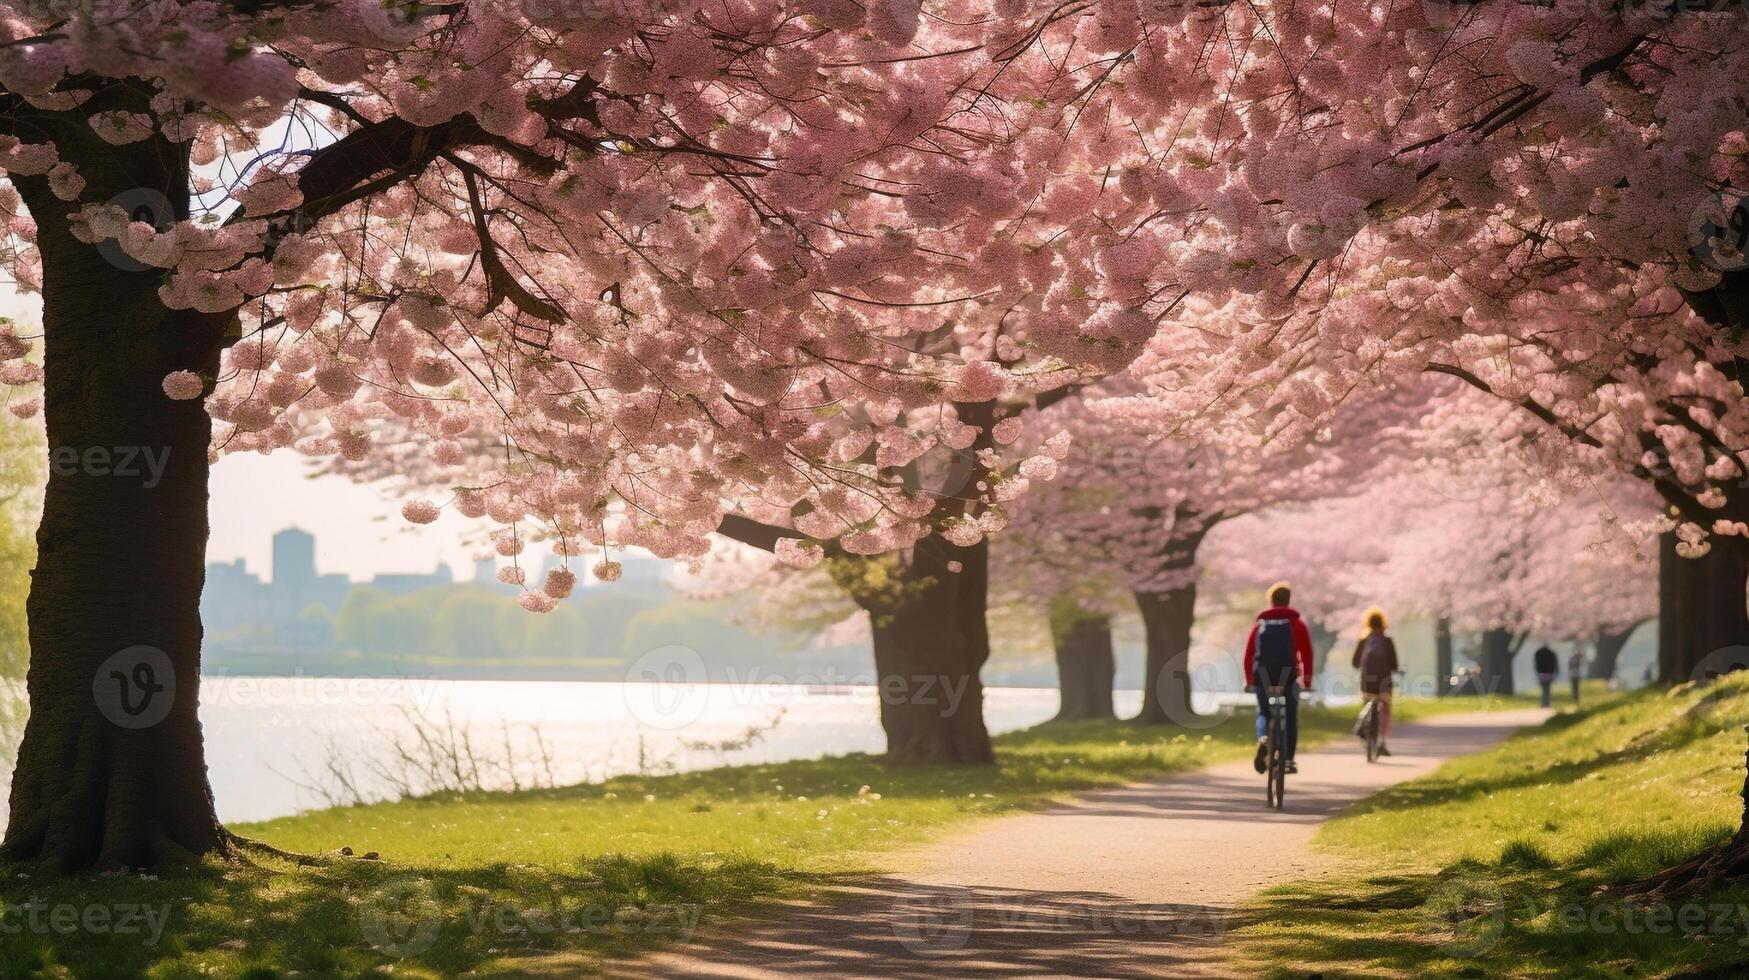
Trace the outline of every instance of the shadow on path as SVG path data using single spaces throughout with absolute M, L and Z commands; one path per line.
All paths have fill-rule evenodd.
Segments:
M 613 976 L 755 978 L 806 976 L 899 978 L 1045 976 L 1147 977 L 1230 976 L 1217 948 L 1226 930 L 1240 926 L 1235 909 L 1260 889 L 1313 874 L 1331 860 L 1307 846 L 1323 820 L 1386 787 L 1429 773 L 1445 760 L 1492 746 L 1521 726 L 1539 723 L 1547 713 L 1512 710 L 1438 717 L 1400 728 L 1390 740 L 1395 756 L 1370 765 L 1352 739 L 1299 755 L 1300 774 L 1289 777 L 1285 810 L 1266 809 L 1262 781 L 1248 759 L 1185 772 L 1163 780 L 1091 792 L 1041 811 L 990 820 L 892 857 L 897 872 L 834 888 L 820 902 L 787 904 L 764 917 L 705 931 L 687 946 L 608 966 Z
M 646 961 L 613 963 L 608 972 L 625 977 L 685 976 L 734 978 L 784 976 L 924 978 L 1064 975 L 1121 978 L 1197 975 L 1194 963 L 1210 960 L 1223 932 L 1240 924 L 1231 909 L 1211 905 L 1133 902 L 1100 891 L 1060 891 L 926 884 L 884 876 L 839 890 L 822 902 L 788 906 L 780 922 L 758 922 L 698 937 L 698 947 L 669 950 Z

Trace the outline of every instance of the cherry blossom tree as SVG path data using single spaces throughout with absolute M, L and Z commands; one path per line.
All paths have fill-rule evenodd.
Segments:
M 0 337 L 7 385 L 39 380 L 51 448 L 166 447 L 173 461 L 153 494 L 84 475 L 50 476 L 31 603 L 33 719 L 22 751 L 5 851 L 61 867 L 142 865 L 230 847 L 206 792 L 193 696 L 208 446 L 370 456 L 374 431 L 396 418 L 418 430 L 453 476 L 406 514 L 420 522 L 448 504 L 495 520 L 506 553 L 541 537 L 563 552 L 637 544 L 663 555 L 695 556 L 718 526 L 807 562 L 826 554 L 889 555 L 921 597 L 890 609 L 890 648 L 957 637 L 922 658 L 976 674 L 989 532 L 1019 472 L 991 434 L 1011 405 L 1124 365 L 1162 320 L 1205 339 L 1218 358 L 1193 384 L 1150 392 L 1160 413 L 1208 413 L 1230 392 L 1264 390 L 1313 427 L 1358 384 L 1445 364 L 1591 438 L 1668 457 L 1665 493 L 1690 554 L 1748 524 L 1729 494 L 1742 415 L 1733 334 L 1749 324 L 1749 273 L 1738 262 L 1747 50 L 1735 42 L 1736 10 L 1507 2 L 1394 4 L 960 3 L 710 0 L 403 4 L 345 0 L 191 4 L 114 0 L 69 11 L 7 4 L 0 37 L 1 163 L 17 197 L 0 209 L 16 279 L 44 294 L 43 363 L 30 361 L 31 337 Z M 1550 331 L 1494 287 L 1571 277 L 1635 318 L 1582 317 L 1561 357 L 1656 320 L 1607 395 L 1615 435 L 1596 435 L 1584 396 L 1554 404 L 1476 370 Z M 169 719 L 143 730 L 107 728 L 86 695 L 105 656 L 156 646 L 179 677 Z M 902 757 L 985 758 L 976 729 L 894 715 Z M 1734 558 L 1709 637 L 1744 636 L 1740 542 L 1707 549 Z M 1450 262 L 1482 241 L 1499 274 Z M 467 456 L 473 438 L 499 447 L 489 466 Z M 120 611 L 90 617 L 97 596 Z
M 41 389 L 51 452 L 168 451 L 169 467 L 152 491 L 76 467 L 49 477 L 30 604 L 32 712 L 13 783 L 7 856 L 59 868 L 150 866 L 237 846 L 214 818 L 196 712 L 208 452 L 283 448 L 364 461 L 382 429 L 415 431 L 443 489 L 405 507 L 409 521 L 429 521 L 445 505 L 495 522 L 502 554 L 545 540 L 565 556 L 635 544 L 672 557 L 698 555 L 729 509 L 790 514 L 809 536 L 867 555 L 932 540 L 931 574 L 960 562 L 979 576 L 972 537 L 944 538 L 938 500 L 905 483 L 906 465 L 937 442 L 975 453 L 978 473 L 1007 469 L 989 433 L 1000 378 L 1121 367 L 1154 326 L 1149 294 L 1093 281 L 1109 231 L 1080 232 L 1099 223 L 1111 94 L 1082 82 L 1107 66 L 1063 67 L 1084 18 L 1020 4 L 996 19 L 952 3 L 924 18 L 915 2 L 386 3 L 364 0 L 191 4 L 119 0 L 70 8 L 5 5 L 0 25 L 4 250 L 19 286 L 42 291 L 42 336 L 0 335 L 1 382 Z M 170 706 L 157 724 L 126 728 L 92 705 L 93 680 L 111 673 Z M 576 576 L 569 571 L 522 596 L 532 611 L 548 609 Z M 985 492 L 972 482 L 942 494 L 976 510 Z M 150 670 L 105 660 L 155 650 Z
M 1024 493 L 1033 482 L 1051 480 L 1068 445 L 1063 433 L 1044 440 L 1037 450 L 1010 467 L 1002 465 L 997 447 L 1020 433 L 1022 410 L 1052 403 L 1071 389 L 1061 384 L 1028 398 L 1013 393 L 1011 379 L 997 380 L 980 401 L 956 402 L 943 417 L 950 432 L 932 453 L 892 456 L 866 438 L 837 444 L 839 457 L 889 474 L 899 485 L 921 491 L 911 500 L 927 531 L 907 537 L 869 532 L 840 515 L 809 507 L 762 507 L 724 516 L 718 531 L 732 539 L 773 552 L 782 562 L 805 569 L 819 564 L 868 617 L 875 660 L 882 726 L 888 738 L 888 758 L 896 762 L 994 763 L 994 755 L 983 719 L 980 671 L 989 658 L 989 539 L 1007 523 L 1006 503 Z
M 1098 594 L 1115 586 L 1131 593 L 1143 621 L 1146 653 L 1141 723 L 1183 722 L 1191 716 L 1191 641 L 1201 569 L 1198 552 L 1210 531 L 1230 519 L 1281 503 L 1355 492 L 1393 445 L 1395 429 L 1414 421 L 1423 395 L 1411 390 L 1355 399 L 1329 428 L 1315 428 L 1293 410 L 1272 408 L 1267 396 L 1244 404 L 1230 398 L 1218 422 L 1184 424 L 1147 391 L 1186 386 L 1206 362 L 1184 350 L 1186 341 L 1162 334 L 1131 370 L 1047 412 L 1073 438 L 1057 482 L 1026 497 L 1016 550 L 1034 589 L 1047 589 L 1060 625 L 1059 663 L 1064 667 L 1065 703 L 1107 674 L 1111 599 Z M 1280 566 L 1254 587 L 1258 589 L 1289 571 Z

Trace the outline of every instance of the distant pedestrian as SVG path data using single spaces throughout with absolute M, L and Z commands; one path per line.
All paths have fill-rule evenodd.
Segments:
M 1583 644 L 1576 644 L 1573 652 L 1568 659 L 1568 668 L 1573 702 L 1576 706 L 1580 700 L 1582 678 L 1585 672 L 1586 662 L 1586 657 Z
M 1553 650 L 1544 644 L 1534 652 L 1534 667 L 1541 690 L 1541 707 L 1546 708 L 1551 707 L 1551 690 L 1558 671 L 1558 656 Z

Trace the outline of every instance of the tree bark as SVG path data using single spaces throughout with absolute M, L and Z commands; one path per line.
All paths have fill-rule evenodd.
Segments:
M 1619 631 L 1600 630 L 1595 640 L 1595 655 L 1589 666 L 1587 677 L 1594 680 L 1611 680 L 1615 678 L 1619 656 L 1640 624 L 1637 623 Z
M 1435 652 L 1436 692 L 1439 697 L 1449 696 L 1451 692 L 1451 678 L 1454 672 L 1453 643 L 1450 619 L 1440 618 L 1435 621 Z
M 1170 539 L 1160 552 L 1158 570 L 1170 579 L 1185 581 L 1184 585 L 1168 590 L 1137 590 L 1132 593 L 1144 624 L 1144 695 L 1141 709 L 1134 721 L 1141 724 L 1190 724 L 1194 719 L 1189 654 L 1192 640 L 1197 594 L 1196 556 L 1206 533 L 1229 515 L 1210 516 L 1183 510 L 1176 517 L 1195 529 Z
M 44 406 L 50 466 L 28 601 L 30 656 L 27 683 L 30 712 L 12 781 L 9 824 L 0 851 L 8 858 L 59 871 L 161 867 L 229 850 L 228 836 L 218 822 L 208 781 L 197 709 L 202 629 L 198 605 L 204 579 L 210 422 L 201 401 L 168 399 L 161 382 L 171 371 L 192 370 L 212 378 L 231 318 L 165 309 L 157 295 L 163 272 L 144 270 L 73 238 L 68 231 L 69 205 L 52 196 L 43 178 L 13 178 L 38 225 L 44 277 Z M 86 198 L 100 200 L 145 189 L 174 210 L 161 221 L 187 215 L 185 148 L 155 138 L 118 148 L 101 143 L 81 122 L 51 130 L 87 181 Z
M 1483 632 L 1479 654 L 1480 677 L 1483 693 L 1510 695 L 1516 693 L 1512 665 L 1522 640 L 1516 640 L 1512 631 L 1500 629 L 1490 629 Z
M 1694 585 L 1689 579 L 1693 569 L 1676 552 L 1677 539 L 1673 531 L 1660 535 L 1659 552 L 1659 602 L 1657 660 L 1658 681 L 1673 684 L 1679 677 L 1678 664 L 1685 659 L 1684 649 L 1689 643 L 1692 620 L 1688 607 L 1692 598 L 1689 591 Z
M 1749 541 L 1734 535 L 1716 535 L 1709 539 L 1712 545 L 1706 555 L 1697 560 L 1703 567 L 1698 573 L 1708 584 L 1705 613 L 1706 637 L 1702 648 L 1691 648 L 1701 658 L 1683 666 L 1690 668 L 1677 679 L 1693 679 L 1698 673 L 1731 671 L 1749 666 Z
M 897 563 L 897 587 L 871 594 L 866 590 L 850 590 L 870 616 L 879 691 L 881 724 L 888 740 L 887 760 L 897 763 L 993 764 L 995 758 L 982 713 L 983 694 L 979 672 L 990 656 L 986 616 L 988 580 L 988 542 L 961 548 L 933 535 L 918 543 L 908 560 Z
M 1073 613 L 1064 613 L 1064 623 L 1053 622 L 1053 635 L 1059 675 L 1060 709 L 1054 720 L 1115 719 L 1113 700 L 1115 665 L 1110 616 L 1086 613 L 1078 609 Z
M 1749 602 L 1745 602 L 1749 581 L 1749 543 L 1737 536 L 1712 536 L 1710 551 L 1698 558 L 1684 558 L 1676 553 L 1676 536 L 1667 533 L 1660 542 L 1658 670 L 1663 683 L 1679 683 L 1700 678 L 1705 674 L 1730 670 L 1749 664 Z
M 1144 697 L 1140 713 L 1134 720 L 1141 724 L 1186 724 L 1193 716 L 1191 678 L 1188 660 L 1198 586 L 1192 583 L 1163 593 L 1136 592 L 1134 596 L 1144 624 L 1145 648 Z

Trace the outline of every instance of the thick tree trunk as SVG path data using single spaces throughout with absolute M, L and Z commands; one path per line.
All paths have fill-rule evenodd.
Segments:
M 1164 593 L 1136 592 L 1134 596 L 1144 625 L 1145 645 L 1144 695 L 1141 711 L 1134 720 L 1142 724 L 1189 724 L 1193 719 L 1191 675 L 1188 659 L 1194 622 L 1197 588 L 1194 581 L 1184 586 Z
M 1688 645 L 1692 618 L 1689 612 L 1691 582 L 1688 577 L 1694 567 L 1690 565 L 1676 553 L 1677 539 L 1672 531 L 1659 536 L 1659 602 L 1657 660 L 1657 679 L 1663 683 L 1673 683 L 1679 678 L 1678 665 L 1685 657 L 1684 648 Z
M 858 597 L 870 617 L 879 688 L 881 722 L 887 738 L 887 759 L 897 763 L 993 764 L 993 751 L 982 713 L 983 694 L 979 672 L 990 655 L 986 616 L 988 580 L 988 541 L 969 547 L 957 547 L 934 535 L 918 543 L 898 572 L 901 588 Z
M 1053 624 L 1056 657 L 1059 673 L 1060 708 L 1055 720 L 1114 719 L 1113 692 L 1115 665 L 1110 616 L 1083 613 L 1065 617 L 1067 622 Z
M 1436 691 L 1438 696 L 1445 697 L 1451 693 L 1451 678 L 1454 672 L 1453 643 L 1450 619 L 1440 618 L 1435 621 L 1434 635 L 1435 647 L 1435 655 Z
M 229 849 L 208 785 L 197 707 L 202 629 L 199 612 L 206 548 L 209 420 L 199 400 L 171 401 L 160 386 L 170 371 L 192 370 L 213 376 L 227 320 L 164 308 L 159 300 L 160 270 L 137 271 L 67 233 L 67 205 L 52 196 L 41 178 L 14 179 L 38 224 L 44 275 L 44 398 L 50 463 L 28 609 L 30 652 L 27 686 L 30 712 L 12 781 L 9 824 L 0 850 L 9 858 L 58 870 L 157 867 Z M 156 139 L 118 148 L 74 128 L 55 132 L 65 152 L 78 151 L 91 200 L 148 189 L 180 216 L 187 212 L 183 150 Z
M 1222 518 L 1182 511 L 1177 518 L 1195 529 L 1171 538 L 1159 554 L 1159 571 L 1166 579 L 1183 581 L 1184 585 L 1168 590 L 1137 590 L 1132 593 L 1144 624 L 1144 698 L 1135 723 L 1192 725 L 1197 718 L 1191 701 L 1192 681 L 1189 661 L 1197 596 L 1196 555 L 1205 536 Z
M 1701 646 L 1690 650 L 1700 654 L 1699 658 L 1679 665 L 1689 669 L 1677 679 L 1697 679 L 1697 675 L 1735 670 L 1749 666 L 1749 541 L 1735 535 L 1715 535 L 1710 539 L 1712 546 L 1706 555 L 1696 561 L 1703 567 L 1699 574 L 1708 584 L 1705 613 L 1706 638 Z
M 1635 624 L 1623 630 L 1617 631 L 1600 630 L 1595 641 L 1595 655 L 1589 665 L 1587 677 L 1594 680 L 1611 680 L 1615 678 L 1619 656 L 1640 624 Z
M 1730 670 L 1749 664 L 1749 606 L 1745 593 L 1749 586 L 1749 543 L 1737 536 L 1713 536 L 1711 549 L 1700 558 L 1683 558 L 1676 553 L 1674 534 L 1666 534 L 1661 541 L 1659 579 L 1659 645 L 1658 656 L 1660 679 L 1668 684 L 1700 679 L 1706 674 Z
M 1480 650 L 1478 654 L 1481 671 L 1480 679 L 1484 693 L 1508 695 L 1515 694 L 1515 684 L 1513 674 L 1513 661 L 1522 642 L 1516 639 L 1511 630 L 1489 629 L 1482 634 Z

